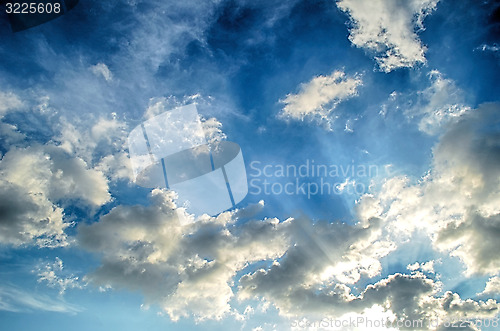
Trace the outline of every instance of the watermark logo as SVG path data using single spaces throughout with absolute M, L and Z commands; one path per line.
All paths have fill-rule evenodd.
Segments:
M 196 216 L 207 214 L 213 216 L 231 208 L 244 199 L 248 192 L 246 171 L 241 150 L 237 143 L 226 141 L 222 141 L 212 144 L 207 143 L 202 124 L 195 105 L 191 104 L 165 112 L 146 121 L 132 130 L 128 138 L 129 150 L 135 182 L 142 187 L 151 188 L 159 187 L 174 190 L 178 195 L 177 205 L 186 208 L 187 212 Z
M 328 164 L 320 163 L 308 159 L 299 164 L 286 164 L 266 163 L 259 161 L 252 161 L 250 165 L 249 178 L 250 194 L 255 195 L 273 195 L 302 196 L 309 199 L 317 195 L 339 195 L 343 194 L 361 196 L 369 191 L 369 180 L 379 176 L 380 170 L 377 165 L 354 164 L 354 162 L 345 165 L 341 164 Z M 384 168 L 384 173 L 387 173 L 387 167 Z

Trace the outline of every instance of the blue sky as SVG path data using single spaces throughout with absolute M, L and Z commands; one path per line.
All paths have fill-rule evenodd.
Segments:
M 485 322 L 498 322 L 500 282 L 498 249 L 500 229 L 500 133 L 498 87 L 500 83 L 500 5 L 494 1 L 411 0 L 343 1 L 104 1 L 82 0 L 65 15 L 30 29 L 13 33 L 3 6 L 0 24 L 0 320 L 4 330 L 234 330 L 356 330 L 355 326 L 303 327 L 314 322 L 355 319 L 401 321 L 423 320 L 425 330 L 453 330 L 443 321 L 476 318 Z M 172 191 L 139 187 L 134 181 L 127 140 L 128 134 L 144 121 L 173 108 L 196 103 L 207 141 L 229 140 L 241 146 L 250 192 L 234 209 L 181 226 L 175 214 L 187 216 Z M 313 165 L 326 167 L 329 173 L 297 175 L 292 172 Z M 463 330 L 495 330 L 464 322 Z M 402 325 L 393 329 L 416 329 Z M 371 329 L 363 323 L 357 329 Z

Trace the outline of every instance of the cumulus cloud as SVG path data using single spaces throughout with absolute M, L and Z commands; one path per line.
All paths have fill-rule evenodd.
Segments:
M 315 77 L 310 81 L 301 85 L 300 90 L 298 94 L 288 94 L 281 102 L 285 104 L 280 116 L 297 120 L 314 119 L 321 119 L 329 121 L 328 117 L 339 103 L 356 95 L 358 87 L 362 84 L 362 79 L 356 76 L 350 77 L 340 70 L 326 76 L 322 75 Z
M 414 0 L 410 1 L 384 0 L 337 0 L 337 6 L 351 17 L 351 26 L 349 39 L 353 45 L 363 48 L 374 54 L 380 70 L 386 72 L 405 67 L 412 67 L 420 63 L 425 63 L 425 48 L 417 36 L 417 32 L 424 29 L 423 21 L 436 7 L 439 0 Z
M 428 232 L 436 248 L 450 252 L 463 260 L 469 273 L 493 273 L 497 271 L 499 260 L 492 252 L 498 251 L 497 236 L 499 187 L 496 163 L 498 144 L 494 130 L 490 130 L 498 105 L 490 104 L 468 113 L 451 125 L 435 148 L 432 170 L 416 185 L 404 176 L 388 179 L 379 191 L 363 197 L 357 206 L 358 224 L 319 221 L 313 222 L 304 218 L 289 219 L 283 222 L 273 219 L 246 222 L 241 226 L 232 226 L 238 217 L 247 213 L 241 211 L 224 213 L 215 218 L 208 217 L 184 227 L 180 225 L 174 194 L 168 191 L 153 190 L 149 206 L 118 206 L 94 224 L 79 226 L 78 242 L 84 249 L 102 253 L 101 265 L 86 277 L 93 284 L 142 291 L 147 304 L 158 303 L 173 320 L 192 315 L 199 319 L 219 319 L 231 312 L 230 300 L 263 300 L 275 306 L 284 317 L 346 316 L 350 314 L 364 314 L 375 307 L 381 307 L 393 321 L 408 319 L 456 318 L 466 316 L 491 317 L 498 313 L 498 304 L 495 300 L 480 301 L 462 298 L 454 292 L 442 292 L 442 284 L 435 280 L 434 261 L 409 265 L 412 275 L 398 274 L 391 275 L 354 293 L 353 285 L 381 274 L 381 259 L 396 249 L 397 237 L 408 236 L 417 228 Z M 263 260 L 269 261 L 267 266 L 247 272 L 238 279 L 237 274 L 246 267 Z M 232 287 L 238 281 L 237 291 Z
M 0 194 L 2 198 L 0 202 L 1 209 L 0 224 L 2 230 L 0 234 L 0 242 L 15 245 L 32 244 L 34 239 L 38 246 L 63 246 L 67 244 L 66 237 L 64 230 L 70 225 L 64 219 L 64 212 L 61 205 L 70 200 L 74 202 L 92 206 L 99 206 L 109 201 L 110 197 L 108 190 L 107 179 L 99 172 L 89 168 L 83 159 L 68 156 L 60 147 L 46 145 L 34 145 L 26 148 L 13 148 L 4 155 L 0 162 Z
M 27 189 L 1 179 L 0 184 L 0 208 L 1 212 L 0 223 L 0 242 L 3 244 L 21 245 L 26 244 L 32 244 L 32 240 L 36 240 L 36 244 L 40 246 L 58 246 L 67 244 L 64 231 L 69 225 L 63 221 L 63 212 L 62 208 L 56 206 L 49 201 L 46 196 L 39 194 L 30 194 Z
M 158 190 L 152 192 L 149 206 L 117 206 L 95 224 L 81 224 L 78 229 L 78 241 L 82 248 L 102 254 L 101 265 L 85 279 L 98 286 L 137 290 L 144 294 L 146 304 L 159 304 L 173 320 L 192 315 L 199 319 L 219 319 L 232 313 L 231 300 L 262 300 L 275 306 L 283 316 L 291 318 L 344 317 L 354 313 L 364 317 L 372 309 L 381 309 L 389 321 L 416 319 L 432 320 L 470 316 L 487 319 L 499 313 L 499 304 L 493 300 L 482 301 L 462 298 L 456 293 L 442 291 L 442 284 L 435 279 L 434 261 L 408 265 L 412 275 L 396 273 L 353 292 L 353 285 L 381 274 L 381 259 L 396 249 L 396 237 L 402 234 L 408 236 L 418 227 L 428 231 L 436 247 L 449 251 L 463 259 L 470 273 L 491 273 L 498 268 L 498 258 L 491 253 L 499 250 L 496 238 L 498 182 L 487 183 L 480 178 L 500 178 L 495 167 L 496 136 L 483 127 L 496 112 L 497 105 L 485 105 L 455 123 L 434 149 L 433 170 L 419 183 L 412 185 L 407 178 L 397 177 L 387 181 L 378 193 L 363 197 L 357 208 L 359 222 L 355 224 L 319 221 L 315 222 L 302 218 L 280 221 L 276 219 L 253 220 L 234 227 L 239 216 L 254 213 L 241 211 L 223 213 L 214 218 L 206 216 L 186 226 L 181 226 L 173 192 Z M 239 272 L 256 262 L 265 260 L 267 265 L 246 272 L 238 279 Z M 443 324 L 433 329 L 444 330 Z
M 110 180 L 114 181 L 123 179 L 128 181 L 132 183 L 134 179 L 133 172 L 130 160 L 128 153 L 124 151 L 120 151 L 115 153 L 104 156 L 94 168 L 107 176 Z
M 93 164 L 94 159 L 98 159 L 124 151 L 127 132 L 127 127 L 126 123 L 117 118 L 116 114 L 112 113 L 109 117 L 102 116 L 96 119 L 73 118 L 71 122 L 67 119 L 63 117 L 57 127 L 58 134 L 52 138 L 53 142 L 69 154 L 77 156 L 85 160 L 88 164 Z
M 386 317 L 386 325 L 397 325 L 397 321 L 416 320 L 432 320 L 470 316 L 492 317 L 498 313 L 500 307 L 495 300 L 483 301 L 463 300 L 456 294 L 448 291 L 441 295 L 442 284 L 418 271 L 410 275 L 397 273 L 360 289 L 359 294 L 354 294 L 349 284 L 358 283 L 360 272 L 369 279 L 380 273 L 379 260 L 395 248 L 393 244 L 384 239 L 381 219 L 372 219 L 368 222 L 351 225 L 340 223 L 319 223 L 312 225 L 306 222 L 296 228 L 302 234 L 296 233 L 292 236 L 294 243 L 281 258 L 268 267 L 246 274 L 240 279 L 238 296 L 239 300 L 252 299 L 260 299 L 273 303 L 282 315 L 292 318 L 322 319 L 326 318 L 347 319 L 354 316 L 370 318 L 369 310 L 380 309 L 381 313 L 376 316 L 378 321 L 382 315 Z M 427 324 L 420 328 L 399 326 L 398 329 L 436 329 L 437 323 L 433 328 L 429 328 Z M 423 268 L 432 273 L 432 263 L 424 263 Z
M 101 266 L 85 278 L 97 286 L 109 286 L 141 291 L 145 298 L 146 304 L 158 303 L 173 321 L 192 314 L 198 319 L 210 318 L 219 319 L 231 311 L 229 302 L 234 295 L 232 287 L 235 274 L 252 262 L 275 258 L 283 254 L 287 246 L 287 239 L 283 231 L 289 226 L 289 222 L 280 222 L 275 219 L 260 221 L 251 221 L 237 227 L 232 224 L 237 220 L 232 212 L 221 213 L 217 218 L 206 218 L 187 226 L 182 227 L 174 202 L 175 194 L 169 191 L 152 190 L 150 206 L 119 206 L 101 218 L 99 222 L 89 225 L 80 225 L 78 229 L 78 241 L 83 248 L 102 254 Z
M 500 277 L 496 276 L 492 277 L 491 277 L 486 284 L 484 291 L 481 293 L 479 294 L 486 295 L 496 295 L 500 294 Z
M 421 263 L 417 262 L 414 263 L 407 266 L 407 269 L 413 271 L 421 270 L 421 271 L 434 274 L 435 272 L 434 268 L 436 263 L 436 261 L 432 260 L 430 261 Z
M 255 296 L 270 300 L 278 307 L 281 313 L 295 318 L 305 316 L 310 319 L 331 317 L 339 320 L 348 319 L 354 315 L 367 317 L 366 313 L 370 310 L 381 308 L 381 312 L 389 312 L 389 314 L 380 314 L 375 318 L 379 321 L 381 316 L 386 316 L 385 325 L 394 326 L 401 330 L 435 330 L 443 326 L 442 321 L 449 319 L 457 319 L 472 316 L 476 318 L 492 318 L 500 311 L 500 306 L 495 300 L 481 301 L 476 301 L 469 299 L 463 300 L 457 293 L 447 292 L 439 296 L 440 284 L 422 274 L 408 275 L 397 273 L 368 286 L 358 295 L 352 294 L 349 288 L 340 284 L 330 286 L 326 288 L 320 286 L 311 288 L 304 284 L 297 282 L 294 287 L 288 286 L 280 286 L 281 278 L 274 278 L 259 272 L 241 280 L 244 294 L 248 296 Z M 419 327 L 415 325 L 404 325 L 405 321 L 417 321 L 422 320 L 424 324 Z M 430 321 L 434 321 L 434 325 L 430 325 Z M 273 289 L 276 285 L 280 289 Z
M 225 140 L 227 137 L 223 131 L 222 130 L 222 123 L 215 118 L 216 117 L 207 118 L 207 119 L 203 118 L 201 119 L 202 125 L 203 130 L 208 143 L 210 144 L 214 144 L 221 141 Z
M 427 231 L 435 247 L 459 257 L 467 268 L 467 274 L 496 274 L 500 266 L 500 259 L 496 253 L 500 248 L 498 238 L 500 231 L 500 171 L 497 165 L 500 161 L 498 132 L 494 129 L 498 122 L 499 104 L 485 104 L 461 117 L 459 121 L 451 125 L 434 149 L 431 171 L 414 185 L 408 177 L 403 176 L 387 179 L 375 196 L 365 196 L 359 204 L 360 209 L 365 217 L 379 217 L 385 221 L 388 229 L 394 233 L 409 236 L 416 229 Z

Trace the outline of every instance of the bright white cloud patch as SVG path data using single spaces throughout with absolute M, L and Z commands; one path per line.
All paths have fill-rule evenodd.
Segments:
M 412 0 L 408 1 L 388 0 L 337 0 L 337 6 L 350 15 L 352 26 L 349 39 L 355 46 L 363 48 L 374 54 L 380 69 L 385 72 L 404 67 L 412 67 L 420 63 L 425 63 L 425 49 L 418 37 L 416 31 L 423 29 L 423 19 L 435 9 L 439 0 Z
M 384 219 L 389 230 L 398 235 L 409 236 L 417 229 L 427 231 L 435 247 L 459 257 L 467 268 L 467 274 L 483 274 L 496 275 L 500 267 L 500 258 L 497 253 L 500 249 L 500 242 L 497 237 L 500 232 L 500 170 L 498 166 L 500 159 L 499 149 L 500 143 L 497 132 L 493 129 L 498 123 L 499 104 L 484 104 L 480 108 L 461 117 L 459 121 L 450 126 L 448 131 L 442 136 L 433 153 L 433 162 L 431 171 L 416 184 L 411 185 L 408 177 L 395 177 L 387 180 L 375 197 L 371 195 L 363 197 L 359 205 L 365 218 L 378 217 Z
M 434 267 L 436 261 L 432 260 L 433 261 L 430 261 L 422 263 L 416 262 L 407 266 L 407 269 L 413 271 L 421 270 L 423 272 L 435 274 Z
M 191 104 L 197 104 L 201 103 L 205 106 L 209 106 L 212 100 L 210 96 L 205 98 L 199 94 L 184 96 L 181 100 L 173 96 L 158 98 L 151 98 L 149 104 L 149 105 L 144 114 L 144 119 L 149 119 L 179 107 L 185 106 Z M 203 132 L 199 132 L 195 130 L 191 130 L 191 137 L 204 137 L 208 144 L 214 144 L 224 140 L 228 137 L 226 135 L 222 130 L 222 123 L 215 117 L 206 118 L 202 116 L 199 116 L 201 126 L 193 126 L 196 128 L 202 128 Z
M 486 284 L 484 291 L 480 294 L 489 295 L 496 295 L 500 294 L 500 277 L 498 276 L 494 276 L 496 277 L 491 277 Z
M 288 94 L 281 102 L 285 104 L 282 111 L 281 116 L 288 117 L 296 120 L 315 119 L 323 119 L 329 121 L 328 117 L 339 103 L 356 95 L 358 87 L 362 84 L 362 80 L 358 77 L 349 77 L 342 71 L 335 71 L 330 75 L 325 76 L 321 75 L 314 78 L 310 81 L 301 85 L 300 90 L 298 94 Z

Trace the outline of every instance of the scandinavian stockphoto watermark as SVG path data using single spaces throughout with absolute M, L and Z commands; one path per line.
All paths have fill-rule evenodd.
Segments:
M 135 183 L 140 186 L 148 188 L 166 188 L 174 191 L 178 194 L 177 205 L 185 208 L 188 213 L 197 216 L 204 214 L 212 216 L 234 207 L 239 202 L 244 199 L 248 191 L 246 171 L 241 150 L 238 144 L 228 141 L 224 141 L 208 144 L 206 138 L 205 133 L 195 104 L 176 108 L 158 115 L 145 121 L 132 130 L 128 138 L 128 145 Z
M 309 199 L 313 196 L 318 195 L 335 195 L 346 194 L 359 196 L 368 192 L 369 187 L 367 180 L 378 176 L 380 171 L 379 166 L 375 165 L 355 164 L 353 160 L 350 164 L 331 164 L 319 163 L 314 160 L 308 159 L 298 164 L 267 164 L 260 161 L 252 161 L 249 166 L 249 193 L 253 195 L 298 195 L 303 196 Z M 387 167 L 384 167 L 384 172 L 387 173 Z
M 499 318 L 477 318 L 473 317 L 463 318 L 440 318 L 418 319 L 394 319 L 390 320 L 386 318 L 373 318 L 362 316 L 357 317 L 341 318 L 325 318 L 313 321 L 305 319 L 292 321 L 291 326 L 292 330 L 315 329 L 319 328 L 324 329 L 336 330 L 355 329 L 367 330 L 378 329 L 410 329 L 414 330 L 427 329 L 435 329 L 442 327 L 449 329 L 461 329 L 474 327 L 480 329 L 483 327 L 497 329 L 499 326 Z

